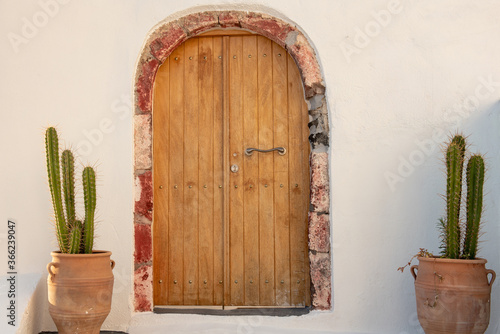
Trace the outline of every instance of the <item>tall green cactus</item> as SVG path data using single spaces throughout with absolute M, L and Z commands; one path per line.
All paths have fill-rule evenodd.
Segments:
M 459 223 L 462 183 L 462 179 L 465 149 L 465 139 L 459 135 L 455 135 L 448 147 L 446 154 L 447 178 L 447 208 L 446 241 L 446 257 L 451 258 L 459 258 L 460 254 L 460 221 Z
M 90 167 L 85 167 L 82 176 L 85 204 L 85 216 L 84 225 L 80 220 L 76 220 L 75 200 L 74 157 L 70 150 L 64 150 L 61 155 L 61 164 L 59 164 L 59 148 L 57 132 L 53 127 L 49 127 L 46 131 L 45 139 L 46 145 L 46 153 L 48 177 L 52 199 L 56 223 L 56 235 L 61 253 L 92 253 L 94 233 L 94 220 L 96 204 L 96 196 L 95 171 Z M 60 165 L 62 172 L 62 186 L 64 197 L 64 203 L 61 191 L 61 178 Z M 65 213 L 63 208 L 67 209 Z
M 60 173 L 59 164 L 59 149 L 57 132 L 52 126 L 46 130 L 45 140 L 46 148 L 46 154 L 48 177 L 49 185 L 51 193 L 56 223 L 56 233 L 59 246 L 61 253 L 68 253 L 68 228 L 64 214 L 61 193 Z
M 84 253 L 90 253 L 92 252 L 94 236 L 94 217 L 96 205 L 96 195 L 95 174 L 94 170 L 90 167 L 85 167 L 82 175 L 84 194 L 85 213 L 84 228 L 84 244 Z
M 74 175 L 74 156 L 70 150 L 63 150 L 61 157 L 61 167 L 62 169 L 63 181 L 64 201 L 66 209 L 66 215 L 67 219 L 70 224 L 75 221 L 76 217 L 75 208 L 75 189 L 74 184 L 75 180 Z
M 484 164 L 484 160 L 481 155 L 477 154 L 470 157 L 466 170 L 467 178 L 466 219 L 465 235 L 462 238 L 460 217 L 463 167 L 465 158 L 466 143 L 463 135 L 455 135 L 448 145 L 446 153 L 447 181 L 447 215 L 446 220 L 440 219 L 440 225 L 443 231 L 444 251 L 444 257 L 455 259 L 461 258 L 474 259 L 476 256 L 482 207 L 483 189 L 485 169 Z M 461 241 L 463 241 L 463 248 L 461 252 Z
M 466 171 L 467 175 L 467 197 L 466 212 L 467 216 L 465 238 L 464 242 L 463 257 L 470 259 L 474 259 L 477 251 L 479 231 L 482 208 L 483 190 L 485 167 L 483 158 L 479 155 L 473 155 L 469 160 Z

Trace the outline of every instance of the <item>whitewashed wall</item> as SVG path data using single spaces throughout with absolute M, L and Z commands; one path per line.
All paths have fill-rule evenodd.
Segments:
M 500 1 L 437 1 L 310 0 L 214 1 L 210 0 L 92 1 L 46 0 L 14 2 L 0 0 L 0 82 L 1 144 L 0 237 L 1 275 L 6 275 L 6 245 L 7 219 L 16 220 L 18 241 L 17 256 L 17 327 L 19 333 L 34 333 L 55 328 L 47 314 L 44 289 L 45 268 L 56 245 L 51 222 L 52 209 L 46 179 L 43 135 L 45 126 L 56 125 L 65 142 L 83 153 L 83 162 L 95 163 L 99 171 L 99 219 L 97 248 L 111 250 L 116 263 L 113 308 L 103 328 L 137 332 L 149 325 L 166 325 L 177 333 L 219 327 L 221 332 L 233 333 L 239 328 L 242 333 L 297 332 L 336 333 L 420 333 L 414 299 L 413 280 L 408 272 L 396 272 L 421 246 L 438 253 L 437 219 L 444 214 L 444 179 L 440 145 L 447 134 L 460 130 L 469 136 L 472 151 L 484 152 L 489 161 L 481 255 L 489 260 L 488 267 L 500 272 L 500 20 Z M 132 288 L 133 136 L 131 101 L 135 62 L 148 31 L 158 22 L 168 17 L 173 19 L 192 12 L 215 9 L 235 9 L 265 12 L 296 24 L 305 32 L 316 49 L 326 83 L 331 125 L 331 170 L 333 282 L 333 310 L 295 318 L 269 318 L 132 315 Z M 493 288 L 491 322 L 487 334 L 500 333 L 500 286 L 497 280 Z M 6 276 L 0 280 L 0 310 L 8 306 Z M 0 331 L 7 334 L 15 331 L 0 312 Z M 25 309 L 23 324 L 18 328 Z

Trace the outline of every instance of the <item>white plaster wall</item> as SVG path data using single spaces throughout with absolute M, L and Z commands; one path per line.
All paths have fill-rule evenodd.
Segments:
M 445 191 L 440 147 L 442 134 L 463 130 L 469 136 L 472 150 L 486 153 L 489 165 L 481 255 L 489 260 L 488 267 L 500 272 L 500 34 L 500 1 L 415 0 L 392 3 L 387 0 L 307 0 L 216 1 L 210 0 L 61 1 L 43 0 L 15 2 L 2 0 L 0 4 L 0 70 L 1 158 L 0 223 L 1 251 L 6 252 L 5 234 L 8 217 L 17 222 L 20 318 L 31 297 L 40 300 L 37 285 L 56 246 L 50 219 L 52 212 L 46 178 L 43 136 L 45 126 L 55 124 L 68 145 L 82 148 L 83 162 L 95 163 L 99 171 L 99 219 L 97 248 L 112 250 L 116 264 L 112 312 L 104 324 L 105 329 L 154 332 L 163 325 L 193 333 L 232 333 L 239 328 L 241 333 L 299 332 L 408 334 L 421 332 L 416 316 L 412 278 L 408 272 L 401 274 L 396 271 L 421 247 L 438 252 L 437 219 L 444 214 L 444 201 L 437 195 Z M 298 318 L 271 318 L 133 315 L 131 311 L 132 284 L 133 138 L 131 98 L 135 62 L 148 31 L 161 20 L 205 9 L 233 9 L 263 11 L 298 24 L 316 48 L 326 82 L 331 126 L 331 168 L 333 283 L 333 311 L 312 313 Z M 38 301 L 39 307 L 30 306 L 21 332 L 55 329 L 46 315 L 46 303 Z M 491 318 L 488 334 L 500 334 L 500 286 L 497 280 L 493 287 Z M 14 333 L 0 312 L 0 332 Z M 6 274 L 6 255 L 2 259 L 0 276 Z M 376 21 L 374 13 L 393 13 Z M 0 294 L 0 310 L 7 302 L 5 295 Z M 40 26 L 28 29 L 34 21 Z

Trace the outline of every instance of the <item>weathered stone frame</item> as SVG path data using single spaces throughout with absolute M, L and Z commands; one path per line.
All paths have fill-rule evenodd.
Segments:
M 137 64 L 134 87 L 134 163 L 135 185 L 134 234 L 135 247 L 134 258 L 134 310 L 138 312 L 153 311 L 152 242 L 153 197 L 152 180 L 152 100 L 154 80 L 159 67 L 173 50 L 189 38 L 211 29 L 232 28 L 249 30 L 267 37 L 285 48 L 297 63 L 302 79 L 310 117 L 310 140 L 312 151 L 310 158 L 311 172 L 309 226 L 309 250 L 312 306 L 316 309 L 327 310 L 331 308 L 331 268 L 329 212 L 330 206 L 328 169 L 329 161 L 327 150 L 329 138 L 328 115 L 325 97 L 325 86 L 314 50 L 302 32 L 295 26 L 280 19 L 261 13 L 233 11 L 211 11 L 188 15 L 176 20 L 158 25 L 148 37 L 143 47 Z

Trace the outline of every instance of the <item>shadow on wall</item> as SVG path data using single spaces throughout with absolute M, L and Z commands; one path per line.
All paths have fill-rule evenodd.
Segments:
M 498 273 L 500 270 L 500 157 L 500 101 L 497 102 L 487 107 L 479 114 L 473 118 L 471 116 L 471 122 L 465 126 L 464 134 L 471 136 L 469 142 L 473 144 L 470 148 L 471 153 L 482 152 L 485 156 L 486 172 L 484 188 L 484 209 L 480 233 L 479 242 L 478 256 L 486 258 L 490 267 Z M 500 319 L 497 316 L 500 312 L 500 306 L 492 304 L 492 311 L 497 310 L 497 315 L 492 312 L 490 326 Z M 493 295 L 492 299 L 497 301 L 500 294 L 500 282 L 495 282 L 492 291 Z
M 500 100 L 496 102 L 482 106 L 473 111 L 467 119 L 464 119 L 460 127 L 459 127 L 467 138 L 469 154 L 473 154 L 480 153 L 484 154 L 486 168 L 484 188 L 483 212 L 481 220 L 480 232 L 478 250 L 478 257 L 484 258 L 488 261 L 487 268 L 499 272 L 500 270 Z M 491 300 L 490 321 L 486 333 L 500 333 L 500 288 L 500 283 L 497 279 L 492 286 L 491 293 Z
M 484 154 L 486 166 L 486 174 L 484 188 L 485 202 L 481 228 L 483 233 L 480 237 L 479 250 L 479 256 L 483 257 L 490 256 L 489 263 L 494 267 L 500 266 L 500 223 L 500 185 L 500 100 L 495 103 L 483 109 L 480 114 L 474 115 L 463 126 L 464 134 L 469 137 L 468 141 L 470 145 L 469 149 L 472 154 L 480 152 Z
M 417 247 L 411 248 L 397 241 L 399 247 L 410 253 L 416 253 L 419 247 L 424 247 L 436 255 L 440 255 L 438 219 L 446 213 L 446 201 L 443 197 L 446 193 L 446 169 L 444 160 L 445 154 L 443 147 L 444 141 L 438 141 L 436 137 L 430 137 L 431 131 L 426 131 L 427 138 L 422 134 L 414 141 L 424 143 L 416 149 L 406 151 L 407 162 L 411 161 L 410 157 L 416 152 L 422 156 L 421 163 L 412 165 L 412 169 L 404 183 L 397 184 L 397 196 L 388 202 L 386 212 L 390 212 L 391 208 L 411 208 L 404 216 L 406 220 L 405 226 L 412 232 L 402 231 L 396 235 L 408 245 L 417 244 Z M 487 168 L 484 189 L 483 212 L 478 256 L 488 260 L 487 268 L 498 272 L 500 267 L 500 100 L 462 113 L 453 123 L 435 123 L 431 129 L 446 136 L 452 136 L 457 130 L 467 137 L 468 154 L 484 153 Z M 411 333 L 423 333 L 417 315 L 415 302 L 414 281 L 407 268 L 401 277 L 394 298 L 399 306 L 399 312 L 394 316 L 407 319 L 406 323 L 401 322 L 400 334 Z M 500 334 L 500 295 L 500 283 L 497 279 L 492 288 L 490 322 L 487 333 Z M 371 286 L 378 286 L 371 294 L 378 294 L 384 290 L 379 288 L 381 283 L 369 277 Z M 373 310 L 381 309 L 376 307 L 366 308 L 360 318 L 373 317 Z M 389 215 L 387 221 L 400 222 L 393 217 L 401 218 L 394 213 L 394 217 Z M 465 203 L 465 194 L 463 189 L 463 203 Z M 415 259 L 412 264 L 419 264 Z M 376 277 L 372 271 L 372 277 Z
M 50 317 L 48 310 L 47 288 L 46 275 L 41 275 L 26 308 L 20 318 L 20 325 L 16 332 L 17 334 L 34 333 L 38 333 L 43 329 L 47 329 L 47 328 L 56 330 L 55 326 Z

